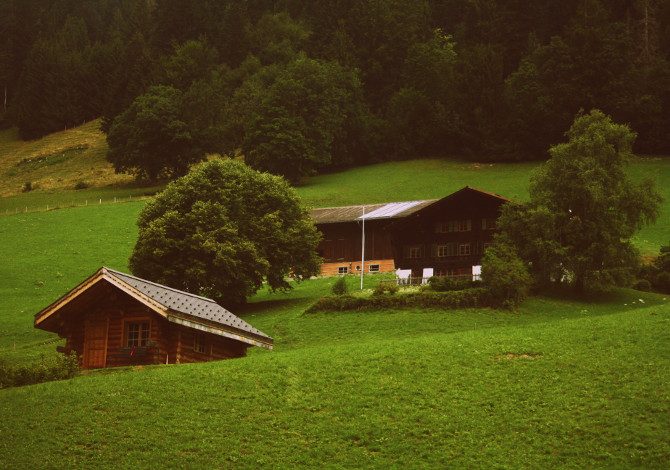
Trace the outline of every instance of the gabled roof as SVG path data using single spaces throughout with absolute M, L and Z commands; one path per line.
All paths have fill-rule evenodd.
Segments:
M 108 282 L 142 303 L 169 321 L 250 344 L 271 349 L 274 340 L 210 299 L 172 288 L 104 267 L 98 271 L 62 297 L 35 315 L 35 326 L 40 328 L 45 321 L 80 295 L 101 282 Z
M 418 212 L 440 201 L 450 198 L 467 191 L 476 193 L 494 198 L 504 202 L 509 202 L 509 199 L 497 194 L 465 186 L 459 190 L 441 199 L 435 199 L 362 205 L 311 209 L 310 214 L 316 225 L 323 224 L 350 222 L 359 222 L 364 218 L 365 220 L 386 219 L 401 219 Z

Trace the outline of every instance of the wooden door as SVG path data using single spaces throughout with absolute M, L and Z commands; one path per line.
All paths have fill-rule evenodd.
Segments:
M 84 351 L 83 364 L 84 368 L 101 368 L 105 367 L 106 363 L 107 335 L 108 325 L 108 318 L 95 317 L 87 319 L 85 323 L 84 342 Z

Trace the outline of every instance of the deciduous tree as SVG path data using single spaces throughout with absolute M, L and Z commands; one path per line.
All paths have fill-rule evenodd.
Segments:
M 630 180 L 623 169 L 630 157 L 635 135 L 626 125 L 617 124 L 599 110 L 593 110 L 588 114 L 578 116 L 567 133 L 568 141 L 551 147 L 549 151 L 551 157 L 533 178 L 531 185 L 531 201 L 535 206 L 545 208 L 554 219 L 552 239 L 562 250 L 557 260 L 578 291 L 587 288 L 605 288 L 624 280 L 628 271 L 635 267 L 639 255 L 629 239 L 644 225 L 653 223 L 658 215 L 661 198 L 650 178 L 638 183 Z
M 205 151 L 194 137 L 191 129 L 184 118 L 182 110 L 182 92 L 174 88 L 166 86 L 154 86 L 147 93 L 136 98 L 130 107 L 114 119 L 107 137 L 109 148 L 107 158 L 113 165 L 117 172 L 125 172 L 134 174 L 143 179 L 153 180 L 162 176 L 172 177 L 185 174 L 192 163 L 202 160 L 205 156 Z
M 139 237 L 130 260 L 130 265 L 134 274 L 157 282 L 212 298 L 226 305 L 240 303 L 259 289 L 265 280 L 272 289 L 289 288 L 288 276 L 300 279 L 318 274 L 320 261 L 316 253 L 319 235 L 307 213 L 302 207 L 295 192 L 283 178 L 253 170 L 241 162 L 232 160 L 213 160 L 194 167 L 187 175 L 172 182 L 141 213 L 138 221 Z

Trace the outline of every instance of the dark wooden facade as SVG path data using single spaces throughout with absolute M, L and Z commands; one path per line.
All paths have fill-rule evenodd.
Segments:
M 360 222 L 343 222 L 341 223 L 327 224 L 319 227 L 324 236 L 318 248 L 318 253 L 324 260 L 322 267 L 322 275 L 328 275 L 343 274 L 343 268 L 349 273 L 360 273 L 362 245 L 361 239 L 362 235 L 362 227 Z M 365 235 L 365 271 L 370 272 L 370 267 L 379 266 L 376 272 L 392 271 L 394 254 L 391 240 L 388 234 L 389 221 L 374 220 L 366 222 Z
M 397 269 L 412 269 L 412 276 L 421 277 L 425 268 L 433 268 L 434 275 L 467 275 L 472 273 L 472 267 L 480 264 L 484 250 L 492 241 L 501 206 L 509 201 L 501 196 L 466 187 L 440 200 L 415 201 L 416 206 L 386 218 L 365 220 L 365 272 L 391 272 Z M 360 218 L 363 206 L 352 206 L 348 208 L 319 209 L 312 212 L 317 228 L 322 232 L 323 238 L 319 246 L 319 255 L 323 258 L 322 275 L 359 274 L 361 265 L 362 225 Z M 365 206 L 373 210 L 383 208 L 383 204 Z
M 436 202 L 423 210 L 395 222 L 391 228 L 390 234 L 394 248 L 394 263 L 397 269 L 412 269 L 412 276 L 421 277 L 424 268 L 433 268 L 435 275 L 471 275 L 473 266 L 480 265 L 484 250 L 493 240 L 495 225 L 501 207 L 505 200 L 497 196 L 475 190 L 461 190 Z
M 82 368 L 98 368 L 145 364 L 156 364 L 198 362 L 245 356 L 247 348 L 264 338 L 255 338 L 250 343 L 240 339 L 245 333 L 226 326 L 184 315 L 173 316 L 174 311 L 165 315 L 149 300 L 110 281 L 102 275 L 87 281 L 36 316 L 36 326 L 57 333 L 66 340 L 65 346 L 58 349 L 63 353 L 76 352 Z M 271 348 L 272 341 L 268 337 L 267 346 Z M 221 335 L 226 331 L 231 332 L 226 336 Z

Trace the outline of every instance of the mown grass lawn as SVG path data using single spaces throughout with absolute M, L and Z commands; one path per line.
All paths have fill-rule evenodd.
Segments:
M 550 467 L 665 468 L 670 458 L 670 303 L 662 296 L 625 290 L 591 303 L 547 297 L 529 299 L 517 313 L 488 310 L 408 310 L 304 315 L 305 308 L 317 297 L 329 291 L 334 279 L 320 279 L 300 284 L 288 293 L 261 292 L 238 314 L 276 339 L 275 351 L 252 349 L 247 358 L 205 364 L 157 366 L 88 373 L 70 380 L 0 391 L 0 468 L 68 467 L 321 467 Z M 54 354 L 57 337 L 32 328 L 33 315 L 103 265 L 124 271 L 137 234 L 134 221 L 145 202 L 137 201 L 0 216 L 0 357 L 15 363 L 35 361 L 41 354 Z M 524 201 L 531 164 L 492 167 L 445 161 L 423 160 L 388 163 L 317 177 L 297 190 L 311 207 L 438 197 L 468 184 Z M 654 253 L 670 234 L 670 162 L 661 158 L 635 161 L 633 177 L 654 176 L 666 197 L 660 222 L 642 232 L 635 243 L 647 253 Z M 72 194 L 37 192 L 0 200 L 7 208 L 11 201 L 64 201 Z M 372 287 L 381 277 L 369 276 L 365 287 Z M 106 189 L 91 189 L 86 198 Z
M 448 466 L 550 467 L 664 467 L 670 456 L 670 336 L 670 304 L 662 296 L 625 291 L 593 303 L 546 298 L 530 299 L 518 313 L 483 310 L 411 310 L 305 315 L 303 310 L 318 296 L 328 291 L 335 279 L 321 279 L 302 283 L 289 293 L 259 293 L 239 315 L 276 339 L 275 351 L 251 350 L 248 358 L 204 364 L 162 366 L 95 372 L 69 380 L 0 391 L 0 458 L 3 468 L 63 467 L 281 467 L 436 467 Z M 123 270 L 137 233 L 131 223 L 143 205 L 138 202 L 0 218 L 1 264 L 0 356 L 16 362 L 29 361 L 41 354 L 54 354 L 54 336 L 32 329 L 32 315 L 103 264 Z M 369 276 L 365 287 L 372 287 L 380 276 Z
M 665 468 L 670 454 L 669 406 L 670 344 L 668 303 L 658 296 L 645 295 L 643 304 L 625 292 L 597 304 L 586 304 L 543 298 L 530 300 L 518 314 L 485 310 L 449 311 L 408 311 L 302 315 L 302 307 L 312 291 L 323 289 L 327 280 L 301 286 L 276 305 L 266 303 L 246 313 L 245 318 L 277 338 L 276 351 L 254 351 L 248 358 L 204 364 L 147 367 L 94 373 L 69 380 L 0 391 L 0 433 L 0 459 L 9 468 L 44 466 L 67 467 L 259 467 L 464 467 L 545 468 L 624 467 Z

